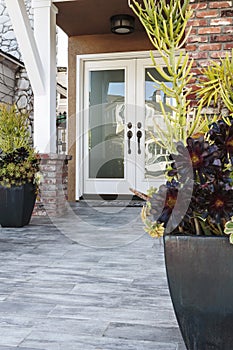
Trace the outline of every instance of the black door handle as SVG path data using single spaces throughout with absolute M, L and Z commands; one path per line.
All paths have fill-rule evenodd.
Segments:
M 138 149 L 138 154 L 141 154 L 140 141 L 140 140 L 142 136 L 142 132 L 139 130 L 137 131 L 137 135 Z
M 131 137 L 132 139 L 133 134 L 131 130 L 130 129 L 127 133 L 128 141 L 128 154 L 131 154 L 130 141 Z

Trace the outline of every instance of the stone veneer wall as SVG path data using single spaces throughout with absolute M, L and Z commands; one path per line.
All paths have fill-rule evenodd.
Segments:
M 34 100 L 33 93 L 29 79 L 25 68 L 20 68 L 20 69 L 17 73 L 15 79 L 15 102 L 19 110 L 23 112 L 29 113 L 33 121 L 33 116 Z
M 31 86 L 27 74 L 26 69 L 21 67 L 17 71 L 15 79 L 14 100 L 19 110 L 30 114 L 32 129 L 33 133 L 33 94 Z M 19 49 L 7 10 L 6 5 L 4 0 L 0 0 L 0 46 L 1 50 L 5 52 L 22 61 L 22 56 Z M 33 14 L 31 6 L 31 0 L 25 0 L 26 9 L 32 26 L 33 28 Z
M 18 46 L 13 29 L 11 23 L 7 10 L 6 5 L 4 0 L 0 0 L 0 34 L 1 32 L 0 40 L 0 44 L 1 50 L 10 54 L 20 60 L 22 60 L 22 57 L 20 52 Z M 33 26 L 33 15 L 31 7 L 31 0 L 25 0 L 25 3 L 28 15 L 32 26 Z
M 41 199 L 36 203 L 33 215 L 40 215 L 57 216 L 63 214 L 66 209 L 67 192 L 68 162 L 69 157 L 65 155 L 49 154 L 41 154 L 41 172 L 43 175 L 43 180 L 40 186 L 40 195 Z M 27 73 L 25 68 L 20 68 L 17 72 L 15 78 L 15 92 L 14 101 L 20 111 L 27 113 L 29 113 L 31 121 L 31 132 L 33 138 L 33 93 Z M 22 58 L 11 23 L 4 0 L 0 0 L 0 49 L 22 61 Z M 33 27 L 33 13 L 31 7 L 31 0 L 25 0 L 26 7 L 32 27 Z

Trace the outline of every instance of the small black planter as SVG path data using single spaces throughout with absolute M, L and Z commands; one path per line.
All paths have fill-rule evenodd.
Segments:
M 188 350 L 233 350 L 233 247 L 229 242 L 227 237 L 178 236 L 174 236 L 166 235 L 164 239 L 166 269 L 170 293 L 179 326 L 185 343 Z
M 36 190 L 35 185 L 30 183 L 20 186 L 12 186 L 11 188 L 7 188 L 0 185 L 0 225 L 3 227 L 20 227 L 24 226 L 28 224 L 30 220 L 35 203 L 36 197 Z

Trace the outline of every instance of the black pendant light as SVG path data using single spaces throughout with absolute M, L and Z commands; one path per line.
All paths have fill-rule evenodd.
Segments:
M 134 24 L 135 20 L 133 16 L 126 14 L 118 14 L 120 15 L 115 15 L 110 18 L 111 24 L 111 29 L 112 33 L 123 35 L 131 33 L 134 31 Z

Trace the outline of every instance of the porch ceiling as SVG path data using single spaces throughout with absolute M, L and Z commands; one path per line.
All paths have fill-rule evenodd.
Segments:
M 118 14 L 129 14 L 134 15 L 128 5 L 128 0 L 62 0 L 64 1 L 56 0 L 53 1 L 59 11 L 57 17 L 57 25 L 63 29 L 68 36 L 88 35 L 97 34 L 107 34 L 111 33 L 110 24 L 110 16 Z M 143 27 L 135 15 L 135 31 L 143 31 Z

